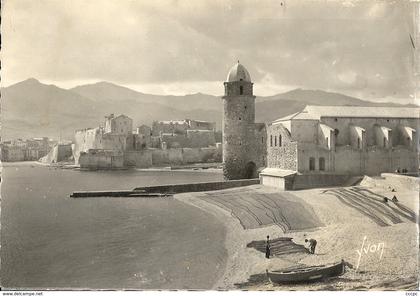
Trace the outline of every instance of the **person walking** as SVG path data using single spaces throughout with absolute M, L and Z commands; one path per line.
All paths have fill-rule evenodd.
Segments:
M 269 235 L 267 235 L 266 248 L 266 252 L 265 256 L 268 260 L 270 258 L 271 252 L 271 248 L 269 239 Z

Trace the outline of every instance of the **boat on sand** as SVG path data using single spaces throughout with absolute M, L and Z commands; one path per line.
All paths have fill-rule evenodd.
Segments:
M 341 262 L 327 265 L 311 266 L 306 267 L 302 268 L 283 270 L 273 271 L 266 271 L 267 275 L 269 279 L 272 283 L 291 283 L 308 282 L 320 280 L 331 277 L 339 276 L 345 272 L 345 263 L 343 259 Z

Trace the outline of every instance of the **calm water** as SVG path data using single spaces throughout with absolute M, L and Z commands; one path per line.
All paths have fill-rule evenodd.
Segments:
M 132 189 L 136 186 L 222 180 L 221 174 L 208 172 L 148 172 L 130 171 L 108 172 L 86 172 L 17 165 L 3 168 L 1 193 L 1 285 L 5 287 L 26 288 L 66 287 L 70 288 L 141 289 L 165 289 L 210 288 L 224 270 L 226 251 L 223 244 L 225 235 L 224 227 L 210 215 L 193 207 L 172 199 L 110 198 L 70 199 L 69 194 L 75 190 Z

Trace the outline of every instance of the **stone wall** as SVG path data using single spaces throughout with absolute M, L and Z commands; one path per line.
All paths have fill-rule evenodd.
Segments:
M 188 147 L 189 145 L 189 140 L 186 136 L 185 134 L 162 134 L 161 137 L 161 141 L 166 143 L 166 147 L 169 149 L 170 148 L 177 148 Z
M 88 129 L 76 131 L 74 145 L 73 154 L 76 164 L 80 163 L 79 162 L 79 157 L 81 152 L 88 152 L 89 149 L 112 150 L 124 151 L 127 147 L 127 138 L 131 138 L 133 136 L 129 135 L 105 133 L 104 134 L 104 130 L 100 128 L 95 128 L 93 129 Z
M 185 147 L 196 148 L 214 146 L 216 142 L 215 137 L 215 132 L 212 130 L 188 130 L 187 132 L 187 136 L 188 142 L 187 146 L 182 146 Z
M 298 146 L 298 172 L 308 174 L 328 174 L 332 172 L 338 174 L 361 175 L 378 175 L 384 172 L 393 172 L 398 168 L 402 169 L 404 168 L 410 171 L 417 171 L 419 165 L 417 152 L 413 151 L 409 148 L 401 146 L 388 149 L 379 148 L 372 146 L 365 149 L 360 149 L 354 148 L 348 145 L 336 147 L 335 151 L 331 151 L 313 144 L 303 144 L 301 142 Z M 312 172 L 309 168 L 310 157 L 315 160 L 315 168 Z M 320 158 L 324 158 L 325 166 L 325 171 L 320 171 Z
M 274 168 L 297 171 L 297 143 L 291 139 L 290 135 L 286 128 L 281 124 L 277 124 L 275 125 L 271 125 L 267 127 L 267 167 Z M 281 146 L 279 146 L 278 137 L 281 136 Z M 278 146 L 275 146 L 275 141 Z M 277 137 L 276 141 L 273 140 Z
M 119 169 L 124 167 L 124 157 L 121 152 L 113 151 L 108 151 L 92 149 L 87 152 L 80 153 L 79 160 L 80 168 L 83 169 L 95 170 L 98 169 Z
M 151 167 L 153 165 L 152 158 L 152 150 L 144 149 L 146 150 L 132 151 L 125 151 L 124 154 L 124 166 L 128 167 L 147 168 Z

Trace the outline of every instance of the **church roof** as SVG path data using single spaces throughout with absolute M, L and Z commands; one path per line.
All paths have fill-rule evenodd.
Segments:
M 352 106 L 318 106 L 308 105 L 301 111 L 276 120 L 273 123 L 290 120 L 319 120 L 323 117 L 333 117 L 374 118 L 419 118 L 420 114 L 420 108 L 389 107 L 374 107 Z
M 241 64 L 239 62 L 233 66 L 230 70 L 227 77 L 227 82 L 242 81 L 246 81 L 251 82 L 251 78 L 249 73 L 245 67 Z

